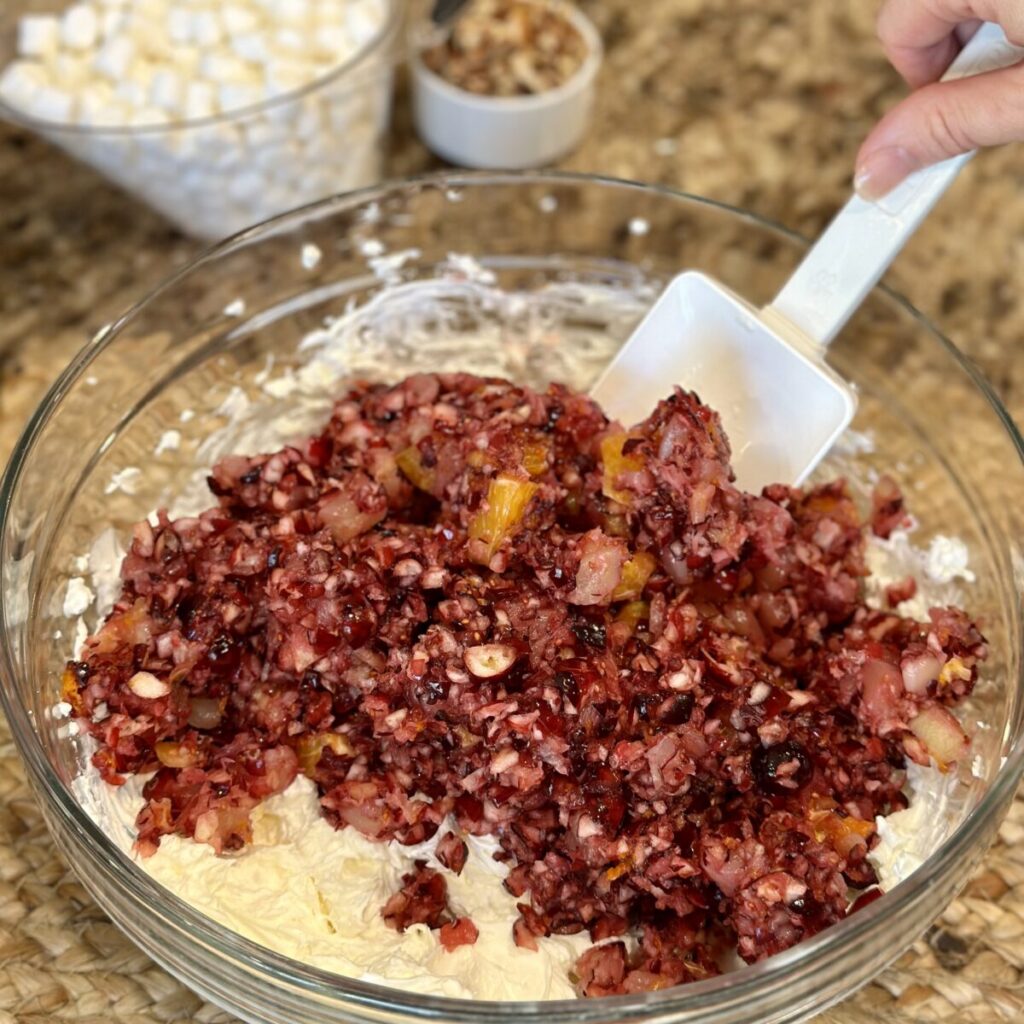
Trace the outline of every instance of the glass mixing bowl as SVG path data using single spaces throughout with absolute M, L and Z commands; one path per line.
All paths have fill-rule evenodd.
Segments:
M 963 718 L 974 735 L 974 764 L 964 771 L 950 835 L 909 879 L 850 918 L 786 953 L 720 978 L 655 993 L 590 1001 L 502 1004 L 422 997 L 317 971 L 245 940 L 201 915 L 157 885 L 92 822 L 71 786 L 82 767 L 78 738 L 51 711 L 76 626 L 65 601 L 68 579 L 82 571 L 78 557 L 105 526 L 120 531 L 195 481 L 195 473 L 222 450 L 250 450 L 271 432 L 300 434 L 323 410 L 340 372 L 398 378 L 417 369 L 501 370 L 535 384 L 553 376 L 585 388 L 665 280 L 683 267 L 705 270 L 758 304 L 770 298 L 801 256 L 803 242 L 747 214 L 667 190 L 576 176 L 459 175 L 396 184 L 332 199 L 258 226 L 213 249 L 148 297 L 84 349 L 58 380 L 25 430 L 0 488 L 0 659 L 3 705 L 55 841 L 97 901 L 140 947 L 196 991 L 250 1021 L 288 1024 L 350 1021 L 683 1022 L 797 1021 L 851 993 L 901 952 L 940 913 L 979 862 L 1015 792 L 1022 770 L 1022 608 L 1024 473 L 1022 438 L 987 385 L 953 347 L 898 297 L 877 289 L 830 352 L 830 361 L 860 389 L 857 432 L 821 472 L 853 470 L 864 482 L 886 467 L 902 481 L 919 524 L 917 538 L 951 533 L 967 542 L 976 579 L 963 599 L 983 619 L 993 656 Z M 325 317 L 349 317 L 343 346 L 323 346 Z
M 138 68 L 114 82 L 69 70 L 55 93 L 64 103 L 54 108 L 50 89 L 28 79 L 6 96 L 0 87 L 0 117 L 29 129 L 101 173 L 193 236 L 214 241 L 273 215 L 339 192 L 379 183 L 391 111 L 395 64 L 399 57 L 404 5 L 397 0 L 386 0 L 386 17 L 375 35 L 348 60 L 296 87 L 267 98 L 243 96 L 216 113 L 196 115 L 133 107 L 96 90 L 105 88 L 142 89 Z M 69 6 L 68 0 L 6 0 L 0 7 L 0 76 L 17 55 L 18 24 L 24 16 L 59 14 Z M 74 95 L 80 109 L 90 96 L 98 108 L 87 115 L 63 106 Z M 185 82 L 201 78 L 194 69 L 178 68 Z

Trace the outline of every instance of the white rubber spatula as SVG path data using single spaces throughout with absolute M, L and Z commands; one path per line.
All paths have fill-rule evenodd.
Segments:
M 758 310 L 703 273 L 686 272 L 674 279 L 591 391 L 610 417 L 630 426 L 645 418 L 676 383 L 699 394 L 702 400 L 720 413 L 730 441 L 739 485 L 754 492 L 771 482 L 801 484 L 849 424 L 856 408 L 855 391 L 825 363 L 826 347 L 854 312 L 973 153 L 918 172 L 877 204 L 851 197 L 770 305 Z M 986 23 L 963 49 L 944 76 L 944 80 L 964 77 L 1017 63 L 1024 51 L 1010 45 L 999 27 Z

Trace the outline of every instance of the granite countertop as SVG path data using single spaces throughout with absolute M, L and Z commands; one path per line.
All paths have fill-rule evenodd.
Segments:
M 562 167 L 662 183 L 747 208 L 809 235 L 818 231 L 848 194 L 853 156 L 871 122 L 903 93 L 873 38 L 873 5 L 864 1 L 803 4 L 765 0 L 581 0 L 605 36 L 607 53 L 595 119 L 587 141 Z M 87 169 L 19 130 L 0 126 L 0 354 L 0 456 L 6 458 L 18 432 L 49 382 L 84 340 L 202 248 Z M 1024 417 L 1024 146 L 985 154 L 972 163 L 899 260 L 888 279 L 979 365 L 1018 421 Z M 0 973 L 0 1024 L 59 1020 L 148 1021 L 226 1020 L 124 946 L 126 941 L 105 932 L 99 947 L 111 994 L 107 1000 L 94 985 L 87 1010 L 75 985 L 34 982 L 53 949 L 25 924 L 33 905 L 31 886 L 43 884 L 43 865 L 26 864 L 20 838 L 41 826 L 23 785 L 6 731 L 0 726 L 0 858 L 0 964 L 11 957 L 16 975 Z M 948 942 L 919 943 L 901 975 L 892 972 L 828 1019 L 849 1024 L 904 1009 L 902 1020 L 980 1021 L 1022 1019 L 1017 968 L 1024 968 L 1024 940 L 1018 954 L 973 947 L 941 928 Z M 399 101 L 387 173 L 398 177 L 437 166 L 411 133 L 406 104 Z M 979 875 L 978 892 L 995 899 L 1024 877 L 1009 878 Z M 80 890 L 75 891 L 89 920 L 103 919 Z M 44 874 L 54 884 L 62 871 L 51 854 Z M 124 995 L 134 984 L 147 994 L 133 1001 Z

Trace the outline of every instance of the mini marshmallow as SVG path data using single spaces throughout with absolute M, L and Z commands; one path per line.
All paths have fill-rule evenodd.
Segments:
M 177 169 L 174 163 L 168 160 L 165 152 L 154 152 L 148 155 L 144 153 L 139 157 L 134 173 L 139 179 L 144 177 L 148 189 L 154 191 L 158 188 L 166 190 L 171 190 L 176 188 Z
M 96 54 L 93 63 L 97 71 L 116 82 L 124 80 L 135 57 L 135 46 L 131 39 L 125 36 L 115 36 L 107 41 Z
M 324 119 L 318 103 L 306 102 L 296 122 L 295 131 L 298 138 L 304 140 L 310 140 L 320 135 L 324 130 Z
M 99 39 L 108 39 L 120 33 L 127 21 L 127 11 L 122 7 L 110 7 L 102 9 L 99 13 Z
M 257 84 L 242 82 L 222 82 L 216 89 L 221 112 L 229 112 L 260 104 L 265 98 L 265 94 L 262 88 Z
M 269 172 L 272 177 L 280 186 L 295 189 L 297 181 L 301 179 L 304 160 L 303 148 L 296 140 L 289 140 L 288 144 L 280 146 L 278 163 Z M 287 160 L 291 170 L 285 171 L 282 165 L 282 160 Z
M 338 62 L 338 55 L 343 54 L 349 46 L 349 35 L 344 26 L 336 24 L 324 24 L 317 27 L 313 35 L 313 42 L 316 50 L 328 57 L 332 64 Z
M 283 51 L 289 54 L 303 54 L 308 47 L 308 37 L 302 29 L 285 27 L 276 31 L 274 35 L 274 46 L 277 51 Z
M 167 10 L 166 28 L 169 39 L 176 44 L 189 44 L 192 40 L 193 16 L 185 7 L 173 6 Z
M 69 49 L 81 51 L 90 49 L 96 44 L 99 28 L 99 21 L 95 8 L 87 4 L 75 4 L 66 10 L 61 20 L 60 29 L 60 36 L 62 44 Z
M 164 18 L 141 18 L 129 13 L 123 29 L 119 34 L 127 37 L 132 40 L 139 55 L 155 63 L 168 63 L 168 65 L 176 65 L 178 48 L 188 48 L 186 43 L 172 43 L 164 30 Z
M 308 22 L 313 17 L 313 8 L 308 0 L 272 0 L 268 8 L 269 17 L 274 23 L 301 26 Z
M 228 194 L 231 199 L 237 202 L 249 203 L 258 199 L 264 187 L 264 178 L 253 170 L 247 170 L 235 176 L 228 187 Z
M 92 69 L 87 58 L 74 53 L 60 52 L 50 64 L 50 76 L 55 85 L 64 91 L 74 94 L 92 77 Z
M 281 129 L 262 117 L 255 117 L 250 119 L 242 126 L 245 138 L 245 144 L 255 155 L 265 153 L 267 147 L 276 146 L 282 139 Z M 273 160 L 279 155 L 272 151 Z
M 265 33 L 252 32 L 230 37 L 229 43 L 234 53 L 246 61 L 261 64 L 267 62 L 270 58 L 270 47 Z
M 359 4 L 345 7 L 345 24 L 350 40 L 350 47 L 354 45 L 358 49 L 369 43 L 378 33 L 381 29 L 381 19 L 374 8 L 364 4 Z
M 266 87 L 273 96 L 299 89 L 311 82 L 307 66 L 302 62 L 284 57 L 276 57 L 266 64 L 264 71 Z
M 28 109 L 32 116 L 42 121 L 65 124 L 74 122 L 75 102 L 72 94 L 56 88 L 46 86 L 35 91 L 31 97 Z
M 168 6 L 168 0 L 129 0 L 128 6 L 132 14 L 138 18 L 141 25 L 147 22 L 157 23 L 163 21 Z
M 228 37 L 254 32 L 259 29 L 262 20 L 258 14 L 250 8 L 237 5 L 230 5 L 223 8 L 220 13 L 221 19 Z
M 18 41 L 17 46 L 19 55 L 23 57 L 45 59 L 51 57 L 58 49 L 60 37 L 60 23 L 56 17 L 48 15 L 24 15 L 18 23 Z
M 8 65 L 0 76 L 0 97 L 13 107 L 27 109 L 34 94 L 48 85 L 47 75 L 38 63 L 22 60 L 17 60 Z
M 311 81 L 317 81 L 332 73 L 337 70 L 338 64 L 337 60 L 333 58 L 329 58 L 321 54 L 316 60 L 310 63 L 311 77 Z
M 129 124 L 134 127 L 146 127 L 164 125 L 168 124 L 170 119 L 165 111 L 151 106 L 141 106 L 132 111 L 129 120 Z M 139 141 L 144 143 L 145 139 Z
M 148 100 L 148 85 L 136 78 L 123 78 L 115 84 L 115 94 L 131 108 L 135 109 L 145 106 Z
M 188 121 L 212 116 L 218 112 L 215 89 L 209 82 L 197 80 L 187 83 L 183 111 Z
M 204 136 L 202 128 L 187 128 L 178 131 L 174 131 L 161 138 L 166 148 L 166 159 L 170 162 L 175 178 L 179 178 L 188 168 L 203 160 L 203 148 Z
M 184 78 L 188 78 L 197 74 L 202 52 L 198 47 L 181 45 L 174 47 L 171 55 L 165 63 L 170 64 L 176 72 Z
M 184 84 L 177 72 L 168 67 L 157 68 L 153 76 L 149 91 L 149 99 L 153 107 L 170 112 L 178 112 L 181 108 L 184 91 Z
M 89 84 L 78 93 L 78 123 L 87 126 L 115 125 L 124 123 L 129 113 L 127 106 L 115 93 L 113 87 L 107 83 L 102 81 Z
M 218 50 L 208 50 L 201 55 L 198 69 L 201 77 L 214 83 L 226 82 L 249 83 L 257 86 L 261 77 L 246 61 L 231 53 Z
M 297 158 L 287 140 L 280 137 L 252 151 L 249 160 L 251 166 L 260 172 L 269 180 L 275 180 L 281 177 L 291 177 L 294 172 L 293 168 L 285 169 L 285 165 Z
M 211 48 L 218 45 L 223 40 L 223 28 L 215 10 L 206 9 L 193 12 L 191 16 L 192 24 L 192 38 L 199 46 Z

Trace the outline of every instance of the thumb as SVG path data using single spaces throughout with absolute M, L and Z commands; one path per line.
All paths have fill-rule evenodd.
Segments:
M 863 143 L 856 159 L 855 188 L 862 197 L 869 200 L 880 199 L 914 171 L 976 148 L 1024 140 L 1024 63 L 1008 68 L 951 82 L 928 85 L 914 92 L 886 115 Z

